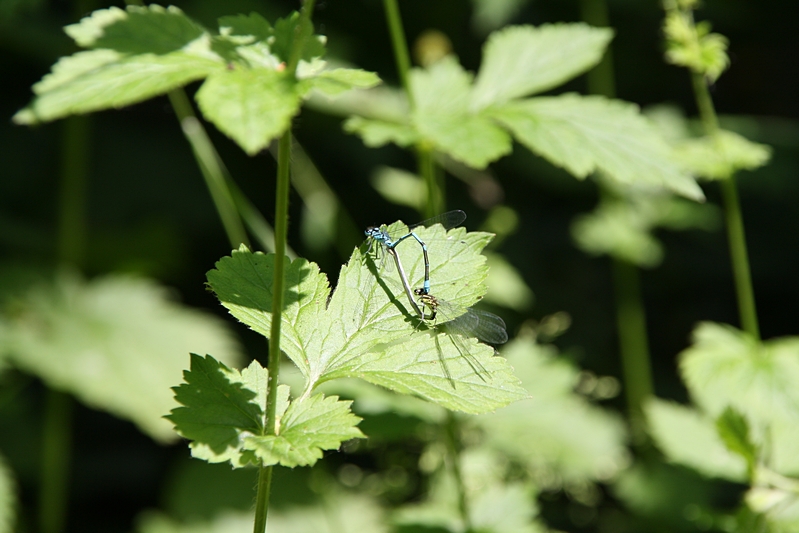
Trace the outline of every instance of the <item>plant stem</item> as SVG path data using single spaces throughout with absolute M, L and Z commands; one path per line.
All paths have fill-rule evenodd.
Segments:
M 645 400 L 653 394 L 653 385 L 647 332 L 645 307 L 640 288 L 640 272 L 636 266 L 623 259 L 611 257 L 615 291 L 617 331 L 624 386 L 631 430 L 634 442 L 641 442 L 646 436 L 642 406 Z M 615 83 L 613 71 L 612 50 L 609 46 L 603 59 L 587 76 L 589 92 L 611 98 L 615 97 Z M 581 0 L 582 19 L 593 26 L 606 27 L 610 25 L 606 0 Z M 601 194 L 607 197 L 610 193 L 603 190 Z
M 730 251 L 730 256 L 739 310 L 739 315 L 742 329 L 756 339 L 760 341 L 760 333 L 744 228 L 741 206 L 734 175 L 721 180 L 720 185 L 724 206 L 725 220 Z M 699 73 L 692 73 L 692 83 L 702 123 L 707 135 L 714 139 L 718 138 L 719 130 L 718 121 L 710 94 L 704 76 Z
M 227 185 L 226 173 L 219 157 L 204 129 L 195 114 L 184 89 L 176 89 L 168 93 L 170 102 L 178 118 L 185 136 L 192 148 L 193 153 L 203 176 L 230 243 L 235 250 L 242 243 L 250 247 L 247 236 L 230 190 Z
M 47 392 L 42 446 L 39 515 L 39 529 L 41 533 L 61 533 L 65 528 L 68 494 L 67 488 L 71 453 L 73 400 L 69 395 L 49 388 Z
M 600 63 L 587 73 L 587 88 L 589 93 L 602 95 L 611 98 L 615 97 L 615 79 L 613 71 L 613 58 L 612 49 L 609 45 Z M 581 0 L 580 6 L 581 10 L 582 18 L 586 23 L 596 27 L 610 27 L 607 2 L 604 0 Z
M 640 275 L 636 266 L 622 259 L 613 258 L 612 263 L 617 311 L 617 327 L 626 397 L 630 420 L 630 425 L 634 442 L 640 442 L 645 436 L 644 420 L 642 407 L 645 400 L 653 395 L 653 386 L 646 326 L 646 315 L 640 287 Z
M 57 255 L 59 262 L 77 267 L 83 263 L 87 231 L 86 210 L 86 195 L 89 152 L 90 118 L 86 116 L 75 116 L 65 120 L 62 127 L 61 181 L 57 246 Z
M 411 66 L 410 57 L 397 0 L 384 0 L 384 6 L 397 68 L 400 81 L 406 94 L 411 108 L 413 108 L 414 103 L 409 80 L 409 73 Z
M 451 411 L 447 410 L 447 417 L 445 423 L 445 441 L 450 467 L 456 486 L 458 501 L 458 506 L 462 521 L 464 525 L 464 531 L 471 531 L 471 524 L 468 507 L 466 494 L 466 490 L 460 466 L 460 453 L 458 435 L 458 430 L 459 424 L 457 418 Z
M 279 139 L 275 213 L 275 248 L 272 293 L 271 326 L 269 342 L 268 382 L 265 430 L 267 435 L 277 435 L 276 418 L 277 389 L 279 380 L 281 327 L 284 292 L 286 248 L 288 220 L 288 210 L 291 168 L 291 152 L 292 134 L 290 126 Z M 314 0 L 305 0 L 293 39 L 290 57 L 286 70 L 288 76 L 294 79 L 305 43 L 307 31 L 314 6 Z M 253 533 L 263 533 L 266 529 L 273 465 L 260 467 L 256 503 L 256 508 Z
M 426 186 L 427 194 L 426 208 L 423 214 L 424 218 L 429 218 L 442 211 L 442 204 L 440 194 L 440 189 L 437 182 L 437 175 L 435 162 L 432 150 L 419 147 L 416 148 L 418 170 L 419 174 L 422 178 Z

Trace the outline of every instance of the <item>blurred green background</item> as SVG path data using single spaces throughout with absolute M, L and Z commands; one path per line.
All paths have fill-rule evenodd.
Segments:
M 86 275 L 129 271 L 153 277 L 176 290 L 183 302 L 226 316 L 205 285 L 205 272 L 231 250 L 201 176 L 167 99 L 163 97 L 124 109 L 92 115 L 89 120 Z M 799 63 L 798 4 L 792 1 L 708 0 L 699 15 L 730 39 L 731 68 L 712 89 L 717 108 L 726 126 L 775 149 L 771 164 L 755 173 L 738 174 L 763 339 L 796 333 L 799 214 Z M 519 271 L 536 296 L 529 310 L 491 309 L 505 318 L 511 337 L 526 321 L 564 310 L 572 316 L 572 327 L 556 341 L 564 355 L 595 374 L 619 376 L 609 260 L 590 257 L 575 248 L 569 232 L 573 219 L 597 205 L 596 184 L 581 182 L 517 146 L 513 154 L 489 168 L 502 190 L 497 203 L 450 176 L 447 182 L 447 208 L 466 210 L 468 229 L 479 229 L 491 209 L 503 204 L 517 213 L 520 225 L 495 248 Z M 0 137 L 0 256 L 5 264 L 52 265 L 55 260 L 59 176 L 66 145 L 64 121 L 33 128 L 14 126 L 9 118 L 32 99 L 31 88 L 59 57 L 75 51 L 61 27 L 107 4 L 36 0 L 0 0 L 0 70 L 3 74 Z M 129 423 L 82 406 L 76 406 L 70 523 L 91 524 L 82 531 L 127 531 L 139 510 L 164 503 L 170 480 L 189 462 L 185 443 L 161 448 Z M 664 263 L 642 275 L 657 396 L 684 400 L 686 394 L 675 373 L 675 358 L 697 321 L 710 320 L 737 325 L 738 317 L 724 231 L 660 232 L 666 247 Z M 341 119 L 307 108 L 295 122 L 295 135 L 339 199 L 354 226 L 340 225 L 331 243 L 308 238 L 307 209 L 297 192 L 292 192 L 289 243 L 298 255 L 318 263 L 334 285 L 340 266 L 363 238 L 360 228 L 401 218 L 411 223 L 420 217 L 415 211 L 386 202 L 371 185 L 370 177 L 381 164 L 414 170 L 413 155 L 394 146 L 368 150 L 357 137 L 341 132 Z M 661 9 L 656 1 L 609 0 L 610 18 L 617 35 L 612 44 L 618 97 L 641 105 L 672 104 L 691 116 L 696 114 L 687 73 L 662 61 Z M 329 58 L 377 72 L 386 83 L 396 85 L 396 73 L 380 0 L 330 1 L 319 2 L 314 17 L 317 32 L 328 36 Z M 475 2 L 403 0 L 400 5 L 410 42 L 430 28 L 444 32 L 466 69 L 476 70 L 490 21 L 478 17 Z M 18 476 L 23 505 L 34 505 L 43 386 L 33 382 L 9 403 L 0 404 L 0 447 Z M 209 126 L 211 137 L 237 184 L 272 223 L 275 162 L 268 152 L 249 158 L 232 142 Z M 258 11 L 271 20 L 299 7 L 296 2 L 270 2 L 194 0 L 174 2 L 190 16 L 212 28 L 218 16 Z M 535 0 L 521 3 L 508 23 L 537 24 L 581 20 L 579 0 Z M 251 355 L 264 352 L 263 340 L 239 327 L 235 328 Z M 413 451 L 388 448 L 375 455 L 409 457 Z M 708 202 L 719 203 L 716 185 L 704 183 Z M 557 91 L 586 91 L 581 78 Z M 230 490 L 231 501 L 249 498 Z M 622 409 L 619 397 L 607 404 Z

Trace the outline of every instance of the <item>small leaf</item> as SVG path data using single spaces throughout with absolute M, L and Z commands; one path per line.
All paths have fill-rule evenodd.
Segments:
M 796 385 L 799 381 L 799 337 L 787 337 L 760 343 L 745 333 L 730 326 L 706 322 L 700 324 L 693 333 L 693 345 L 680 354 L 680 371 L 695 401 L 711 415 L 718 416 L 729 406 L 755 421 L 773 421 L 778 418 L 795 425 L 799 420 L 799 389 Z
M 716 428 L 721 439 L 729 451 L 737 454 L 743 458 L 749 466 L 750 470 L 754 469 L 757 458 L 757 450 L 750 438 L 749 426 L 747 421 L 742 414 L 729 407 L 716 419 Z
M 489 288 L 484 301 L 493 304 L 498 305 L 519 311 L 525 311 L 530 307 L 534 299 L 534 294 L 524 280 L 520 272 L 503 256 L 499 254 L 486 252 L 488 268 L 492 274 Z
M 230 257 L 225 257 L 216 263 L 216 269 L 207 273 L 209 284 L 219 300 L 233 315 L 255 331 L 268 338 L 271 333 L 272 289 L 274 256 L 250 252 L 243 246 Z M 317 266 L 303 259 L 297 259 L 287 265 L 285 273 L 285 290 L 281 329 L 282 340 L 281 348 L 307 378 L 310 373 L 307 350 L 312 349 L 312 328 L 307 325 L 317 324 L 323 329 L 325 325 L 322 316 L 329 293 L 329 289 L 326 278 L 319 273 Z
M 166 55 L 151 55 L 121 56 L 105 50 L 78 53 L 74 56 L 61 59 L 53 68 L 53 73 L 34 86 L 34 90 L 38 95 L 29 106 L 16 114 L 13 120 L 19 124 L 32 124 L 54 120 L 75 114 L 81 114 L 111 108 L 118 108 L 148 99 L 207 76 L 211 73 L 225 67 L 220 60 L 177 51 Z
M 267 40 L 275 33 L 270 23 L 257 12 L 253 12 L 248 15 L 241 14 L 232 16 L 225 16 L 218 19 L 220 34 L 227 36 L 244 37 L 252 37 L 242 42 L 263 41 Z
M 435 63 L 427 70 L 415 69 L 411 72 L 410 83 L 415 105 L 412 119 L 418 133 L 437 149 L 449 155 L 453 158 L 475 168 L 484 168 L 489 163 L 512 151 L 511 137 L 495 124 L 488 116 L 470 111 L 472 76 L 461 67 L 455 58 L 450 56 Z
M 766 164 L 771 156 L 771 150 L 769 146 L 753 142 L 733 132 L 720 130 L 716 136 L 680 141 L 676 146 L 677 155 L 684 164 L 693 172 L 699 176 L 711 179 L 729 179 L 737 170 L 753 170 Z
M 300 58 L 302 60 L 309 61 L 314 58 L 323 56 L 325 52 L 325 41 L 324 37 L 317 35 L 313 35 L 313 27 L 310 23 L 305 25 L 305 29 L 302 35 L 296 31 L 297 26 L 300 20 L 300 16 L 298 12 L 293 12 L 290 16 L 283 18 L 277 20 L 274 26 L 274 40 L 270 45 L 273 52 L 284 61 L 288 62 L 292 46 L 296 39 L 304 39 L 304 46 Z
M 244 434 L 259 434 L 263 431 L 264 416 L 255 392 L 245 387 L 239 373 L 218 362 L 210 356 L 203 357 L 192 354 L 191 369 L 183 372 L 185 383 L 174 388 L 176 400 L 184 406 L 176 408 L 166 417 L 173 422 L 178 433 L 191 441 L 192 455 L 210 462 L 222 462 L 229 461 L 235 466 L 242 466 L 248 462 L 241 452 Z M 260 381 L 265 381 L 266 369 L 259 369 L 264 376 Z
M 659 447 L 671 461 L 693 468 L 705 475 L 735 481 L 743 481 L 746 477 L 746 462 L 740 456 L 729 451 L 717 433 L 713 420 L 707 418 L 695 410 L 674 403 L 653 399 L 645 407 L 645 412 L 650 429 L 650 433 Z
M 493 105 L 506 103 L 510 100 L 551 89 L 588 70 L 600 61 L 613 34 L 612 29 L 596 28 L 581 23 L 572 24 L 543 25 L 538 27 L 528 26 L 515 26 L 493 33 L 484 47 L 483 58 L 472 98 L 473 109 L 480 109 Z
M 220 71 L 209 76 L 197 93 L 196 98 L 204 116 L 235 141 L 249 154 L 253 155 L 268 146 L 271 141 L 280 135 L 289 127 L 291 118 L 299 111 L 300 99 L 292 82 L 282 73 L 267 69 L 237 69 Z
M 346 132 L 356 134 L 360 136 L 366 146 L 373 148 L 380 147 L 392 142 L 401 147 L 407 147 L 413 144 L 417 141 L 418 137 L 414 129 L 407 125 L 399 123 L 364 118 L 357 116 L 353 116 L 346 120 L 343 127 Z
M 207 34 L 202 27 L 183 14 L 179 8 L 172 6 L 165 8 L 157 5 L 145 6 L 127 6 L 125 11 L 115 8 L 96 11 L 76 24 L 65 26 L 65 32 L 73 38 L 80 47 L 114 50 L 123 54 L 154 54 L 161 55 L 179 51 L 200 37 Z
M 573 94 L 536 98 L 513 102 L 492 109 L 492 115 L 509 128 L 522 144 L 581 179 L 599 169 L 621 185 L 637 184 L 668 189 L 694 200 L 704 200 L 704 195 L 694 180 L 678 168 L 670 150 L 651 124 L 638 111 L 636 105 L 597 96 L 583 97 Z
M 15 312 L 2 318 L 0 332 L 0 351 L 8 353 L 16 366 L 43 379 L 50 387 L 71 393 L 90 407 L 103 410 L 133 422 L 145 433 L 160 441 L 170 441 L 176 438 L 172 425 L 161 417 L 176 405 L 169 387 L 181 380 L 181 371 L 187 367 L 189 352 L 206 351 L 215 353 L 220 360 L 236 363 L 237 353 L 235 343 L 222 323 L 215 318 L 170 301 L 164 289 L 151 281 L 122 276 L 108 276 L 88 282 L 63 274 L 52 284 L 40 284 L 19 297 Z
M 288 467 L 303 466 L 312 464 L 322 457 L 322 451 L 337 449 L 344 440 L 365 437 L 356 426 L 362 420 L 350 412 L 351 401 L 340 401 L 336 396 L 328 397 L 319 394 L 306 398 L 301 398 L 291 402 L 280 423 L 279 434 L 252 436 L 245 439 L 245 448 L 251 450 L 266 465 L 280 464 Z
M 655 223 L 650 217 L 651 211 L 639 211 L 622 202 L 604 202 L 594 212 L 579 216 L 572 225 L 571 230 L 574 240 L 583 251 L 596 256 L 607 254 L 642 267 L 653 267 L 661 262 L 663 255 L 662 244 L 650 233 Z
M 375 86 L 379 84 L 381 80 L 375 73 L 359 69 L 351 69 L 339 68 L 323 71 L 317 75 L 304 80 L 306 90 L 314 89 L 328 96 L 336 96 L 352 89 L 367 89 Z

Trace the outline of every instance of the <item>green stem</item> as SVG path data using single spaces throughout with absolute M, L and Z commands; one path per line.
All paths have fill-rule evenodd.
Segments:
M 411 66 L 410 57 L 397 0 L 384 0 L 384 7 L 396 62 L 399 78 L 410 104 L 413 109 L 413 96 L 410 88 L 409 73 Z
M 752 283 L 743 221 L 739 198 L 735 181 L 732 177 L 721 181 L 720 185 L 723 198 L 728 240 L 730 249 L 732 268 L 735 280 L 735 285 L 739 308 L 740 321 L 743 329 L 756 339 L 760 340 L 760 332 Z
M 68 394 L 49 389 L 47 393 L 42 446 L 39 514 L 39 526 L 41 533 L 59 533 L 65 529 L 68 494 L 67 489 L 71 453 L 73 400 Z
M 587 73 L 587 88 L 589 93 L 602 95 L 611 98 L 615 97 L 615 83 L 612 48 L 608 46 L 600 63 Z M 604 0 L 581 0 L 580 8 L 581 8 L 582 19 L 587 23 L 596 27 L 610 27 L 607 2 Z
M 203 176 L 230 243 L 234 249 L 243 244 L 250 246 L 244 227 L 231 192 L 227 185 L 226 173 L 219 157 L 204 129 L 195 114 L 184 89 L 176 89 L 167 93 L 172 106 L 178 118 L 185 136 L 192 148 L 193 153 Z
M 635 442 L 641 442 L 646 436 L 642 406 L 645 400 L 653 395 L 653 385 L 647 334 L 645 308 L 640 288 L 640 273 L 636 266 L 622 259 L 612 257 L 612 264 L 616 309 L 617 331 L 624 386 L 632 434 Z M 613 72 L 612 50 L 609 46 L 602 61 L 588 73 L 588 84 L 589 92 L 603 95 L 609 98 L 615 97 L 615 80 Z M 606 0 L 581 0 L 582 19 L 595 27 L 610 27 Z M 601 190 L 602 196 L 609 196 L 609 191 Z
M 636 266 L 624 260 L 614 258 L 612 264 L 617 305 L 617 325 L 626 398 L 630 419 L 630 424 L 634 441 L 638 442 L 646 436 L 642 406 L 644 402 L 653 395 L 653 386 L 646 326 L 646 316 L 640 286 L 640 275 Z
M 456 486 L 459 510 L 464 527 L 464 531 L 471 531 L 471 524 L 468 507 L 466 494 L 466 490 L 460 466 L 460 452 L 458 434 L 459 423 L 456 417 L 451 411 L 447 411 L 447 417 L 445 423 L 445 439 L 449 460 L 449 464 Z
M 428 218 L 434 216 L 442 210 L 440 191 L 438 184 L 436 166 L 432 150 L 426 149 L 418 146 L 416 149 L 418 169 L 419 174 L 422 178 L 426 186 L 427 195 L 426 208 L 423 217 Z
M 760 333 L 744 228 L 741 204 L 733 174 L 720 181 L 731 261 L 742 329 L 756 339 L 760 341 Z M 699 73 L 692 73 L 692 83 L 702 124 L 707 135 L 713 139 L 718 139 L 719 131 L 718 119 L 714 107 L 704 76 Z
M 279 381 L 281 328 L 284 292 L 286 250 L 287 244 L 288 210 L 291 168 L 291 152 L 292 134 L 290 126 L 279 139 L 275 213 L 275 248 L 272 292 L 271 327 L 269 341 L 268 384 L 266 410 L 266 434 L 273 435 L 277 434 L 276 419 L 277 390 Z M 263 533 L 266 529 L 273 466 L 261 466 L 259 474 L 254 525 L 253 533 Z M 296 29 L 289 61 L 286 70 L 289 77 L 294 77 L 305 43 L 308 28 L 314 5 L 314 0 L 305 0 Z
M 63 124 L 62 137 L 61 179 L 57 250 L 59 262 L 78 267 L 83 263 L 87 232 L 86 209 L 86 194 L 89 152 L 90 118 L 86 116 L 77 116 L 66 119 Z

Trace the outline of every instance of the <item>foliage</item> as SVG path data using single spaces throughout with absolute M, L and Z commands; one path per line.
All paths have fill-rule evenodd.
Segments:
M 160 441 L 174 441 L 177 436 L 162 416 L 176 405 L 168 388 L 179 379 L 190 351 L 212 351 L 223 361 L 233 364 L 240 360 L 237 347 L 228 330 L 215 318 L 171 301 L 165 289 L 151 281 L 118 275 L 111 275 L 86 282 L 73 273 L 62 273 L 51 282 L 41 281 L 20 292 L 8 302 L 0 322 L 0 352 L 19 368 L 41 378 L 53 388 L 73 394 L 88 405 L 134 422 L 143 432 Z
M 572 94 L 553 97 L 524 98 L 530 95 L 550 89 L 587 70 L 598 62 L 612 35 L 608 29 L 592 28 L 582 24 L 509 27 L 493 34 L 484 47 L 483 62 L 475 80 L 453 57 L 444 58 L 425 69 L 414 69 L 411 73 L 411 113 L 396 119 L 352 117 L 345 124 L 346 130 L 360 135 L 368 146 L 380 146 L 390 142 L 403 146 L 418 144 L 432 147 L 467 165 L 482 168 L 511 151 L 511 134 L 529 149 L 581 179 L 599 169 L 621 185 L 640 183 L 667 188 L 692 199 L 703 199 L 703 193 L 692 179 L 674 164 L 669 149 L 651 125 L 641 117 L 635 105 L 598 97 L 582 97 Z
M 354 69 L 325 70 L 323 37 L 306 35 L 296 80 L 284 72 L 299 17 L 296 13 L 271 25 L 258 14 L 222 17 L 219 21 L 219 34 L 212 34 L 175 7 L 129 6 L 124 10 L 115 7 L 96 11 L 78 23 L 66 27 L 65 31 L 79 46 L 91 49 L 61 59 L 47 76 L 33 87 L 36 97 L 30 105 L 13 116 L 17 124 L 33 124 L 110 108 L 119 108 L 163 94 L 196 80 L 205 79 L 196 97 L 204 116 L 251 155 L 263 149 L 288 127 L 291 118 L 296 115 L 303 99 L 313 90 L 332 95 L 357 87 L 372 87 L 380 81 L 374 74 Z

